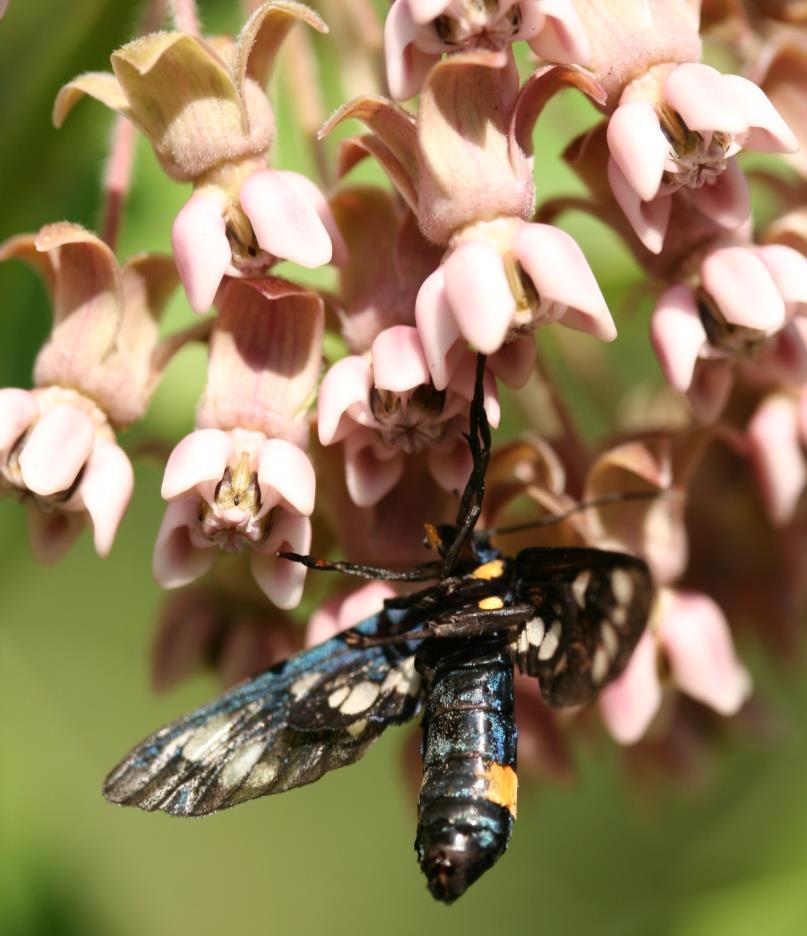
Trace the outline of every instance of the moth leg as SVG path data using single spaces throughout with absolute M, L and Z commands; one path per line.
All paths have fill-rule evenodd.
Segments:
M 485 608 L 473 605 L 439 615 L 428 622 L 431 635 L 436 638 L 446 638 L 484 635 L 513 628 L 520 628 L 535 616 L 535 608 L 529 604 L 519 604 L 498 608 Z
M 426 581 L 440 577 L 441 563 L 436 561 L 426 563 L 404 570 L 395 570 L 386 568 L 340 561 L 332 562 L 319 558 L 287 551 L 279 551 L 276 556 L 305 565 L 309 568 L 324 571 L 332 571 L 367 579 L 389 581 Z

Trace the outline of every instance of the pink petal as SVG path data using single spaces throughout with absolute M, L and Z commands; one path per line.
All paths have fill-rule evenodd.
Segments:
M 616 339 L 616 329 L 602 293 L 581 249 L 574 239 L 564 231 L 551 225 L 539 224 L 524 224 L 519 228 L 512 250 L 533 283 L 541 300 L 567 307 L 567 311 L 561 320 L 564 325 L 585 332 L 605 341 Z
M 279 517 L 274 518 L 267 539 L 258 551 L 253 551 L 251 559 L 251 570 L 256 582 L 264 593 L 279 609 L 290 610 L 297 607 L 301 599 L 307 570 L 303 565 L 275 556 L 278 551 L 289 551 L 308 555 L 311 543 L 311 523 L 308 517 L 292 515 L 281 511 Z
M 625 745 L 634 744 L 642 738 L 658 710 L 661 703 L 661 687 L 658 674 L 657 647 L 655 638 L 650 630 L 646 629 L 635 649 L 626 669 L 618 678 L 604 688 L 599 697 L 600 712 L 607 728 L 616 741 Z
M 455 346 L 460 348 L 459 355 L 465 350 L 459 344 L 460 333 L 446 297 L 444 272 L 442 268 L 438 268 L 423 282 L 417 295 L 415 312 L 416 323 L 432 379 L 436 389 L 443 390 L 448 384 L 458 359 L 458 354 L 452 353 Z
M 666 378 L 673 388 L 681 393 L 686 392 L 692 382 L 696 362 L 701 351 L 707 343 L 708 339 L 700 317 L 694 293 L 688 286 L 678 285 L 666 290 L 657 301 L 650 321 L 650 335 L 652 344 Z
M 537 350 L 535 339 L 531 334 L 509 342 L 502 346 L 489 360 L 490 371 L 500 380 L 509 387 L 516 389 L 520 389 L 525 386 L 534 369 L 537 356 Z
M 734 373 L 731 364 L 725 361 L 701 359 L 697 362 L 692 384 L 687 392 L 687 397 L 696 418 L 701 425 L 710 425 L 718 419 L 727 404 L 734 382 Z
M 373 506 L 377 503 L 397 485 L 402 476 L 404 468 L 404 456 L 394 450 L 390 449 L 390 457 L 383 459 L 379 458 L 373 444 L 374 438 L 373 434 L 355 433 L 345 439 L 345 480 L 349 495 L 354 504 L 364 508 Z
M 264 488 L 271 488 L 280 496 L 282 505 L 291 512 L 309 516 L 313 513 L 316 488 L 316 480 L 314 469 L 308 456 L 298 447 L 282 439 L 269 439 L 261 445 L 258 456 L 258 478 L 262 493 Z
M 458 394 L 470 403 L 473 398 L 475 387 L 476 365 L 476 357 L 467 351 L 462 357 L 450 384 L 450 390 Z M 498 427 L 501 416 L 501 409 L 497 388 L 492 369 L 487 368 L 483 380 L 483 404 L 490 424 L 493 429 Z M 534 344 L 531 335 L 528 340 Z M 510 346 L 505 344 L 505 348 Z
M 231 250 L 223 217 L 224 201 L 223 196 L 207 191 L 199 191 L 194 194 L 176 216 L 172 230 L 172 243 L 175 262 L 192 310 L 197 313 L 207 312 L 213 304 L 218 288 L 231 260 Z
M 750 130 L 743 144 L 745 148 L 763 152 L 784 153 L 796 153 L 799 149 L 799 141 L 766 94 L 757 84 L 745 78 L 735 75 L 727 75 L 722 78 L 726 86 L 730 88 L 737 102 L 743 110 L 747 124 Z
M 44 413 L 35 424 L 19 456 L 19 463 L 23 481 L 28 489 L 41 496 L 48 496 L 68 490 L 72 486 L 91 453 L 95 440 L 95 427 L 89 415 L 82 410 L 68 404 L 61 404 Z
M 770 334 L 780 329 L 785 323 L 786 312 L 784 302 L 771 275 L 762 260 L 752 250 L 742 247 L 725 247 L 713 251 L 704 259 L 700 270 L 703 287 L 709 295 L 717 304 L 721 313 L 729 324 L 756 329 Z
M 773 279 L 778 291 L 787 304 L 807 304 L 807 258 L 794 248 L 781 244 L 771 244 L 755 248 L 755 252 L 761 259 Z
M 535 53 L 546 61 L 554 63 L 586 65 L 591 57 L 591 48 L 586 31 L 572 3 L 567 0 L 538 0 L 534 4 L 537 10 L 547 18 L 541 32 L 528 43 Z
M 380 581 L 373 581 L 345 595 L 334 596 L 322 604 L 311 616 L 306 630 L 305 647 L 314 646 L 324 642 L 339 633 L 355 625 L 381 611 L 385 600 L 395 597 L 397 593 L 389 583 Z
M 659 621 L 659 640 L 666 653 L 675 683 L 687 694 L 724 715 L 734 714 L 750 695 L 751 681 L 748 673 L 737 658 L 728 624 L 719 606 L 708 596 L 694 592 L 678 592 L 670 595 Z
M 432 65 L 438 60 L 440 56 L 425 54 L 413 44 L 419 30 L 409 9 L 408 0 L 395 0 L 386 18 L 384 32 L 384 44 L 387 81 L 391 96 L 397 100 L 406 100 L 419 92 Z
M 429 448 L 427 455 L 427 460 L 430 473 L 440 487 L 444 490 L 450 492 L 461 492 L 469 478 L 472 466 L 472 461 L 469 448 L 464 438 L 460 437 L 452 448 Z
M 769 517 L 775 525 L 784 525 L 791 519 L 807 481 L 807 466 L 800 436 L 798 407 L 795 401 L 786 396 L 776 395 L 767 398 L 757 409 L 748 426 L 749 453 Z
M 179 442 L 170 455 L 165 470 L 161 492 L 162 497 L 168 501 L 183 495 L 197 487 L 201 495 L 207 499 L 211 499 L 213 489 L 221 479 L 234 454 L 233 444 L 230 435 L 218 429 L 201 429 L 190 433 Z
M 348 417 L 349 408 L 356 405 L 368 406 L 369 395 L 372 387 L 372 376 L 370 364 L 366 358 L 360 356 L 352 355 L 339 360 L 329 369 L 321 383 L 318 396 L 318 429 L 320 442 L 324 445 L 330 445 L 342 440 L 356 426 Z
M 156 541 L 152 561 L 152 569 L 155 580 L 165 589 L 177 588 L 193 582 L 209 571 L 213 564 L 216 555 L 212 542 L 210 548 L 198 549 L 191 541 L 191 529 L 198 524 L 199 497 L 194 493 L 168 503 Z
M 397 0 L 393 6 L 400 4 L 407 9 L 415 23 L 422 24 L 426 24 L 440 15 L 448 8 L 452 0 Z
M 243 184 L 240 193 L 241 206 L 250 220 L 260 247 L 276 257 L 290 260 L 308 268 L 316 268 L 328 263 L 332 257 L 332 244 L 327 231 L 306 191 L 294 174 L 266 169 L 252 173 Z
M 670 218 L 672 203 L 670 197 L 659 197 L 644 203 L 626 178 L 613 158 L 609 158 L 607 172 L 610 185 L 616 200 L 636 235 L 644 246 L 652 253 L 657 254 L 661 252 Z
M 107 556 L 112 546 L 117 530 L 130 501 L 134 485 L 133 469 L 127 456 L 119 446 L 114 444 L 103 444 L 96 446 L 87 464 L 79 489 L 80 497 L 92 520 L 94 531 L 94 545 L 99 556 Z
M 326 197 L 316 184 L 303 174 L 289 171 L 279 173 L 297 189 L 299 194 L 313 205 L 331 241 L 332 251 L 331 262 L 338 266 L 345 266 L 348 261 L 348 252 L 346 244 Z
M 32 504 L 27 509 L 27 524 L 30 544 L 37 561 L 45 565 L 50 565 L 61 559 L 72 546 L 84 528 L 84 515 L 78 512 L 58 511 L 44 511 Z
M 28 391 L 15 388 L 1 388 L 0 393 L 0 459 L 5 458 L 8 452 L 34 421 L 38 414 L 38 406 L 35 397 Z
M 481 353 L 491 354 L 498 350 L 504 342 L 516 305 L 504 270 L 501 256 L 494 247 L 484 243 L 465 242 L 451 252 L 443 266 L 445 281 L 445 294 L 457 325 L 464 338 Z
M 699 63 L 691 62 L 679 65 L 670 72 L 663 84 L 663 96 L 667 103 L 680 114 L 689 129 L 696 131 L 718 131 L 731 134 L 739 134 L 745 131 L 748 125 L 743 106 L 730 82 L 726 82 L 726 77 L 710 66 Z
M 751 209 L 750 196 L 745 176 L 735 158 L 726 160 L 726 167 L 713 183 L 704 185 L 700 188 L 687 190 L 689 196 L 700 212 L 719 225 L 732 230 L 739 228 L 748 219 Z
M 415 326 L 397 325 L 384 330 L 375 339 L 371 348 L 371 354 L 373 366 L 373 380 L 377 388 L 398 392 L 413 390 L 420 385 L 429 384 L 431 379 L 422 344 Z
M 607 130 L 607 140 L 610 153 L 630 185 L 643 201 L 651 201 L 658 193 L 667 159 L 670 154 L 670 144 L 662 132 L 657 113 L 648 101 L 634 100 L 619 105 L 609 120 Z

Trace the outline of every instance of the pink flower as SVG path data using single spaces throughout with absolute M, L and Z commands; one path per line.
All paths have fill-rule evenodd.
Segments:
M 694 61 L 677 65 L 659 66 L 627 87 L 608 124 L 608 141 L 611 157 L 608 168 L 609 179 L 615 196 L 636 233 L 649 250 L 660 253 L 665 238 L 671 210 L 670 195 L 684 188 L 694 208 L 730 230 L 738 227 L 750 213 L 750 202 L 744 177 L 733 157 L 743 148 L 766 152 L 793 153 L 799 148 L 797 139 L 758 85 L 737 75 L 723 75 L 709 66 Z
M 419 92 L 430 69 L 443 54 L 483 49 L 509 53 L 510 45 L 517 40 L 527 40 L 536 54 L 547 61 L 572 64 L 585 64 L 589 54 L 589 42 L 572 0 L 497 0 L 481 3 L 470 0 L 394 0 L 385 24 L 385 47 L 388 83 L 393 97 L 401 101 Z M 509 60 L 503 55 L 501 65 Z
M 798 399 L 783 393 L 768 396 L 758 407 L 748 425 L 749 454 L 768 515 L 772 523 L 778 526 L 786 524 L 793 517 L 797 504 L 807 482 L 807 458 L 804 453 L 807 448 L 807 389 L 803 389 Z
M 615 739 L 622 744 L 633 744 L 643 737 L 662 703 L 661 658 L 665 661 L 670 680 L 679 690 L 723 715 L 735 714 L 751 694 L 751 678 L 736 655 L 727 621 L 718 605 L 706 595 L 695 592 L 664 590 L 659 595 L 653 627 L 645 632 L 624 673 L 602 691 L 600 698 L 600 710 L 606 726 Z
M 373 506 L 393 489 L 401 478 L 407 457 L 425 453 L 429 471 L 440 486 L 449 491 L 461 490 L 470 472 L 470 455 L 463 433 L 467 431 L 469 406 L 473 394 L 474 358 L 466 351 L 458 363 L 451 383 L 444 390 L 437 390 L 431 380 L 424 352 L 416 328 L 399 324 L 381 332 L 374 341 L 368 355 L 344 357 L 332 367 L 324 379 L 319 394 L 319 438 L 324 446 L 344 441 L 346 482 L 351 498 L 358 507 Z M 492 426 L 498 425 L 499 407 L 493 378 L 487 375 L 485 407 Z
M 266 169 L 264 161 L 275 136 L 274 115 L 264 92 L 280 45 L 294 22 L 302 21 L 322 33 L 328 29 L 319 17 L 301 4 L 269 3 L 260 6 L 245 25 L 237 43 L 227 40 L 208 41 L 180 32 L 158 32 L 136 39 L 111 55 L 113 73 L 85 73 L 62 87 L 54 106 L 54 121 L 59 127 L 81 95 L 90 95 L 133 122 L 150 141 L 165 172 L 175 180 L 193 182 L 195 192 L 174 220 L 172 239 L 176 263 L 192 309 L 200 314 L 211 307 L 224 274 L 258 276 L 279 259 L 291 260 L 307 267 L 319 267 L 342 255 L 339 234 L 324 196 L 311 181 L 298 173 Z
M 546 101 L 562 87 L 575 86 L 601 102 L 601 89 L 581 71 L 557 65 L 537 73 L 525 83 L 514 102 L 493 54 L 480 52 L 454 55 L 432 68 L 421 96 L 417 121 L 398 106 L 379 98 L 360 98 L 342 108 L 323 129 L 323 134 L 348 117 L 361 119 L 375 135 L 345 141 L 341 157 L 344 172 L 369 152 L 378 159 L 417 218 L 422 232 L 431 241 L 449 248 L 442 266 L 424 282 L 417 299 L 416 320 L 434 385 L 439 391 L 449 384 L 457 344 L 468 342 L 481 352 L 491 354 L 542 324 L 558 321 L 606 339 L 615 338 L 615 328 L 595 280 L 579 248 L 569 236 L 546 225 L 530 224 L 534 206 L 531 129 Z M 490 362 L 496 374 L 514 386 L 524 382 L 533 364 L 533 349 L 528 344 L 509 351 L 504 362 Z
M 0 259 L 20 259 L 40 273 L 52 298 L 53 329 L 35 361 L 34 390 L 0 389 L 0 475 L 2 486 L 30 504 L 29 523 L 33 548 L 42 561 L 55 561 L 70 547 L 87 519 L 92 522 L 96 552 L 107 555 L 132 493 L 133 475 L 128 458 L 116 442 L 115 432 L 142 417 L 167 361 L 191 336 L 173 336 L 159 342 L 159 317 L 176 284 L 176 272 L 170 257 L 141 254 L 120 267 L 110 249 L 90 232 L 67 222 L 47 226 L 35 235 L 19 235 L 0 245 Z
M 306 572 L 303 566 L 275 557 L 278 550 L 309 552 L 316 480 L 313 467 L 303 449 L 308 433 L 307 411 L 320 367 L 323 320 L 322 301 L 315 295 L 282 280 L 230 281 L 220 294 L 220 311 L 211 336 L 207 386 L 197 417 L 199 429 L 182 440 L 168 459 L 161 493 L 169 503 L 156 544 L 153 565 L 155 577 L 165 588 L 175 588 L 197 579 L 212 567 L 216 549 L 226 552 L 249 551 L 252 574 L 263 592 L 279 607 L 287 609 L 298 605 Z
M 702 420 L 710 421 L 718 416 L 725 403 L 733 381 L 731 360 L 748 361 L 746 366 L 799 384 L 807 375 L 807 320 L 803 317 L 807 304 L 807 259 L 792 248 L 777 243 L 764 246 L 732 246 L 713 249 L 700 264 L 700 289 L 678 284 L 665 291 L 656 304 L 651 321 L 651 339 L 665 376 L 676 391 L 688 393 Z M 709 361 L 709 384 L 703 381 L 707 366 Z

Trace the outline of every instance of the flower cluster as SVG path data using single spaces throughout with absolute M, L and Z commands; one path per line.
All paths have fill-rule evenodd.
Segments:
M 0 389 L 0 488 L 28 504 L 32 546 L 43 561 L 59 559 L 89 521 L 98 554 L 108 554 L 132 494 L 134 474 L 119 434 L 143 417 L 169 360 L 191 340 L 208 346 L 206 382 L 193 431 L 175 444 L 166 462 L 161 493 L 167 505 L 154 550 L 153 575 L 164 589 L 182 589 L 167 606 L 155 651 L 155 685 L 167 686 L 213 655 L 226 682 L 252 673 L 303 643 L 292 614 L 303 598 L 306 568 L 277 554 L 335 550 L 354 561 L 401 566 L 429 558 L 420 531 L 452 518 L 472 464 L 466 439 L 478 353 L 485 355 L 484 406 L 490 426 L 517 425 L 516 398 L 530 431 L 494 451 L 482 519 L 490 526 L 582 508 L 541 533 L 541 542 L 621 549 L 646 559 L 657 587 L 652 620 L 626 671 L 599 698 L 602 723 L 619 743 L 663 742 L 687 714 L 680 693 L 725 716 L 741 710 L 752 684 L 734 646 L 732 616 L 699 546 L 703 536 L 687 505 L 738 496 L 727 475 L 755 484 L 771 537 L 794 521 L 807 476 L 807 43 L 800 3 L 713 4 L 702 21 L 692 0 L 393 0 L 382 32 L 387 96 L 370 87 L 321 121 L 313 146 L 322 171 L 319 181 L 267 162 L 279 128 L 266 88 L 288 35 L 295 28 L 294 80 L 311 81 L 315 34 L 329 33 L 318 12 L 291 0 L 256 5 L 237 37 L 201 35 L 175 4 L 176 28 L 147 32 L 111 54 L 111 71 L 81 73 L 58 92 L 52 118 L 58 127 L 85 95 L 119 115 L 108 181 L 110 199 L 124 188 L 134 128 L 147 139 L 165 175 L 193 190 L 171 225 L 172 254 L 116 259 L 114 211 L 104 238 L 64 221 L 0 245 L 0 260 L 21 259 L 41 277 L 52 298 L 53 329 L 35 362 L 32 389 Z M 616 398 L 599 345 L 618 338 L 614 319 L 582 248 L 556 221 L 578 209 L 594 215 L 630 250 L 655 294 L 646 332 L 667 387 L 652 399 L 639 388 L 608 413 L 610 435 L 593 446 L 582 437 L 552 373 L 571 370 L 608 404 Z M 548 198 L 532 138 L 545 107 L 561 92 L 583 95 L 600 114 L 595 125 L 567 144 L 563 157 L 585 192 Z M 379 583 L 330 595 L 309 618 L 306 642 L 317 643 L 381 607 L 396 592 Z M 525 687 L 523 746 L 559 777 L 571 770 L 563 734 L 582 714 L 560 721 Z M 333 40 L 346 60 L 375 62 L 371 23 L 364 39 L 336 4 L 323 4 L 336 18 Z M 772 154 L 752 176 L 768 194 L 769 217 L 755 226 L 742 151 Z M 182 332 L 161 334 L 160 313 L 180 283 L 195 318 Z M 722 73 L 703 60 L 702 31 L 716 28 L 737 72 Z M 361 184 L 344 178 L 368 158 L 382 168 L 392 186 Z M 732 512 L 711 505 L 697 512 L 732 540 Z M 313 288 L 282 261 L 311 270 L 332 264 L 327 287 Z M 317 88 L 300 86 L 300 111 L 318 111 Z M 555 324 L 584 336 L 557 333 L 554 343 L 535 338 Z M 502 547 L 535 544 L 535 531 Z

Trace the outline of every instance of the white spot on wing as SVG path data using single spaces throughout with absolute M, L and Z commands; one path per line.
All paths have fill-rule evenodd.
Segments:
M 586 594 L 591 578 L 591 574 L 590 570 L 583 570 L 577 576 L 572 584 L 572 591 L 576 602 L 581 609 L 585 607 Z
M 612 660 L 616 657 L 619 649 L 619 638 L 613 626 L 609 622 L 605 621 L 601 624 L 600 631 L 600 639 L 608 657 Z
M 380 692 L 381 685 L 368 681 L 360 683 L 352 688 L 348 696 L 338 709 L 342 714 L 349 715 L 358 714 L 367 710 L 376 700 Z
M 526 636 L 528 644 L 534 647 L 539 647 L 544 639 L 545 633 L 545 623 L 542 618 L 536 616 L 529 620 L 526 624 L 523 632 Z
M 609 659 L 604 646 L 599 646 L 595 652 L 592 664 L 591 675 L 592 682 L 597 685 L 601 683 L 607 675 L 609 668 Z
M 560 620 L 555 620 L 541 643 L 538 653 L 538 659 L 542 661 L 548 660 L 554 655 L 558 648 L 562 631 L 562 626 Z
M 611 577 L 611 588 L 618 605 L 625 607 L 630 604 L 633 598 L 634 590 L 634 585 L 633 578 L 629 572 L 621 567 L 613 570 Z
M 290 691 L 295 700 L 299 699 L 309 691 L 321 678 L 320 674 L 316 672 L 312 672 L 301 675 L 291 686 Z
M 265 749 L 265 742 L 257 740 L 242 750 L 235 753 L 222 771 L 218 779 L 219 784 L 227 788 L 234 787 L 241 783 L 253 768 Z
M 346 727 L 346 730 L 354 739 L 359 737 L 364 732 L 367 727 L 368 723 L 367 719 L 360 719 Z
M 349 694 L 350 690 L 348 686 L 342 686 L 331 693 L 328 698 L 328 705 L 332 708 L 338 708 L 342 704 Z
M 260 788 L 268 786 L 276 777 L 279 767 L 277 761 L 273 759 L 268 759 L 256 764 L 256 765 L 246 780 L 246 784 L 251 787 Z
M 203 760 L 210 750 L 226 737 L 231 727 L 230 718 L 223 713 L 213 719 L 193 733 L 182 751 L 183 758 L 195 762 Z

